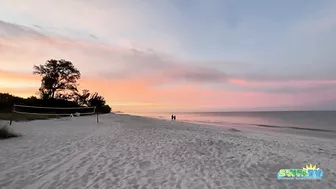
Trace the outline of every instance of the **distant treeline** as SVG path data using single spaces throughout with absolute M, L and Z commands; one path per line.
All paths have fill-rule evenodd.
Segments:
M 19 105 L 33 106 L 46 107 L 84 107 L 77 102 L 63 99 L 57 99 L 53 98 L 49 99 L 40 99 L 34 96 L 28 98 L 24 98 L 16 96 L 6 93 L 0 93 L 0 112 L 3 113 L 8 113 L 12 112 L 14 104 Z M 96 112 L 99 113 L 109 113 L 111 112 L 111 108 L 107 105 L 103 104 L 101 107 L 97 107 Z M 37 113 L 38 110 L 34 110 L 34 113 Z M 27 108 L 25 111 L 29 111 Z

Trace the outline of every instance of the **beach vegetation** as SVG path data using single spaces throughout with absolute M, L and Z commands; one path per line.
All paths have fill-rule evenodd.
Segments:
M 63 60 L 64 59 L 58 60 L 50 59 L 45 62 L 45 64 L 37 65 L 33 66 L 33 74 L 41 75 L 41 85 L 38 90 L 37 95 L 26 98 L 19 97 L 8 93 L 0 93 L 0 119 L 26 120 L 41 119 L 47 119 L 51 116 L 34 115 L 16 116 L 15 118 L 11 117 L 11 113 L 15 104 L 20 105 L 46 107 L 75 107 L 96 106 L 96 113 L 110 113 L 112 110 L 110 106 L 106 102 L 106 98 L 96 92 L 91 92 L 87 89 L 85 89 L 81 92 L 78 91 L 79 81 L 81 77 L 80 71 L 74 65 L 71 61 Z
M 16 133 L 11 129 L 9 127 L 9 126 L 0 125 L 0 140 L 11 138 L 18 137 L 21 135 Z

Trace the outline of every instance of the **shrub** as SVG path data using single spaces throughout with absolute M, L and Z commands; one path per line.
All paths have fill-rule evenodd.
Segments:
M 6 139 L 10 138 L 19 137 L 20 135 L 12 131 L 8 126 L 4 126 L 0 125 L 0 140 L 2 139 Z
M 108 105 L 104 105 L 101 107 L 97 108 L 96 112 L 97 111 L 99 113 L 104 113 L 102 114 L 106 113 L 110 113 L 111 111 L 111 107 Z

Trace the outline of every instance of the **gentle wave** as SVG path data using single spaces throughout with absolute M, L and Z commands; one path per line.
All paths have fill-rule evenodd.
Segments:
M 283 129 L 285 128 L 290 129 L 301 130 L 312 131 L 327 132 L 332 132 L 336 133 L 336 131 L 332 130 L 321 129 L 313 128 L 304 128 L 300 127 L 286 126 L 279 126 L 271 125 L 255 124 L 251 124 L 253 125 L 261 127 L 267 127 L 276 128 Z
M 302 130 L 306 131 L 310 131 L 327 132 L 331 132 L 336 133 L 336 131 L 332 130 L 321 129 L 313 128 L 306 128 L 290 126 L 286 126 L 270 125 L 261 124 L 249 123 L 237 123 L 225 121 L 226 122 L 216 121 L 202 121 L 184 120 L 180 120 L 182 121 L 196 123 L 210 124 L 221 125 L 230 124 L 234 124 L 250 126 L 264 127 L 269 128 L 286 129 Z
M 336 111 L 310 111 L 306 112 L 302 111 L 300 112 L 220 112 L 186 113 L 177 113 L 177 120 L 181 121 L 212 125 L 233 127 L 238 129 L 241 128 L 256 128 L 254 129 L 260 128 L 283 131 L 293 132 L 294 130 L 298 130 L 310 132 L 314 132 L 336 134 Z M 154 114 L 147 114 L 146 116 L 169 120 L 171 115 L 168 113 L 156 113 Z

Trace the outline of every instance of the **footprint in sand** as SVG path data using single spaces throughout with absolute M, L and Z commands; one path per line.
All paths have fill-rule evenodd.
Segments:
M 142 162 L 138 162 L 140 163 L 138 164 L 140 169 L 143 170 L 148 170 L 151 166 L 151 162 L 149 161 L 140 161 Z

